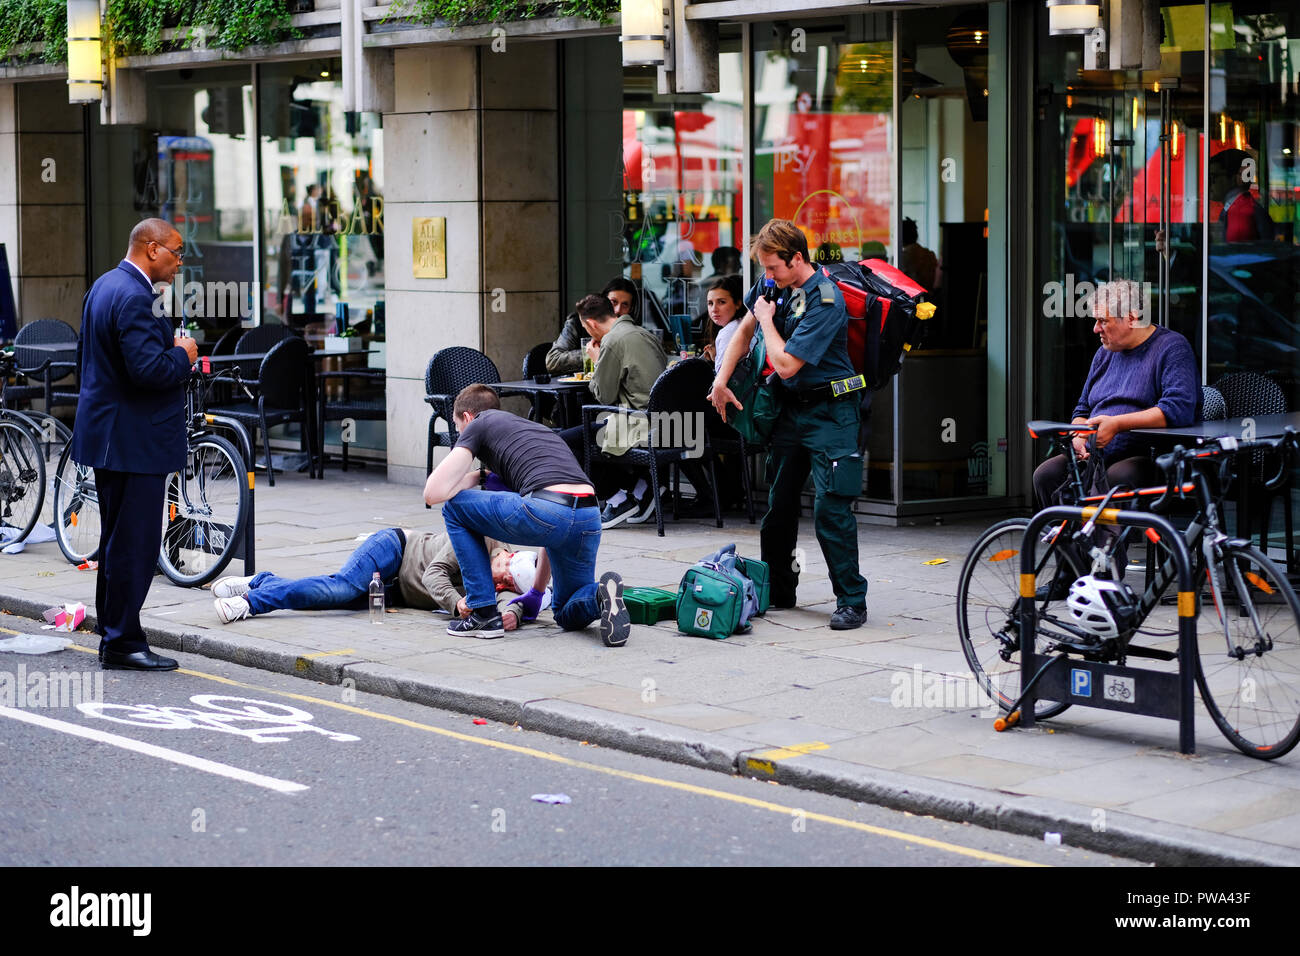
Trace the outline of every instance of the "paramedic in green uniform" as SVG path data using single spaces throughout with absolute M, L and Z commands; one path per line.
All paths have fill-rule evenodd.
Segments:
M 828 567 L 837 605 L 829 625 L 836 630 L 857 628 L 865 621 L 867 582 L 859 571 L 857 525 L 851 506 L 861 489 L 863 464 L 858 444 L 859 402 L 865 384 L 852 367 L 847 348 L 847 314 L 840 290 L 809 261 L 806 236 L 788 220 L 770 220 L 754 240 L 756 257 L 765 274 L 746 298 L 747 315 L 719 367 L 709 399 L 725 418 L 727 404 L 740 405 L 726 385 L 738 361 L 746 354 L 755 322 L 762 327 L 768 359 L 780 379 L 771 386 L 782 408 L 773 428 L 768 460 L 769 508 L 761 524 L 761 557 L 770 567 L 772 606 L 794 607 L 801 562 L 796 548 L 801 492 L 811 470 L 814 484 L 814 529 Z M 770 300 L 762 294 L 767 279 L 775 280 L 775 293 Z

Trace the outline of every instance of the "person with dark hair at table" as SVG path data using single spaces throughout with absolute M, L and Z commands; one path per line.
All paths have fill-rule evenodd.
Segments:
M 648 406 L 651 387 L 667 366 L 668 360 L 658 337 L 626 316 L 617 316 L 607 299 L 592 294 L 577 302 L 576 311 L 592 339 L 588 349 L 595 368 L 588 386 L 597 403 L 642 411 Z M 641 523 L 654 515 L 654 497 L 648 481 L 619 464 L 603 460 L 593 463 L 593 478 L 602 494 L 611 493 L 601 517 L 603 529 L 625 522 Z M 617 458 L 647 440 L 649 429 L 645 416 L 608 415 L 591 425 L 592 438 L 605 455 Z M 561 435 L 576 455 L 584 453 L 584 425 L 565 430 Z
M 186 467 L 185 385 L 198 354 L 192 338 L 174 336 L 169 318 L 156 305 L 155 284 L 172 282 L 185 256 L 181 234 L 167 221 L 155 218 L 140 221 L 132 230 L 125 260 L 96 280 L 84 302 L 81 333 L 81 388 L 71 447 L 72 459 L 95 470 L 101 528 L 96 590 L 97 630 L 101 637 L 99 659 L 104 669 L 175 670 L 178 661 L 155 654 L 149 647 L 140 622 L 140 612 L 151 585 L 161 545 L 165 477 Z
M 546 357 L 546 370 L 553 375 L 583 371 L 584 357 L 581 350 L 581 339 L 591 337 L 575 309 L 565 320 L 560 336 L 556 339 Z M 615 317 L 629 316 L 636 322 L 637 287 L 629 280 L 618 275 L 608 282 L 598 295 L 607 298 Z

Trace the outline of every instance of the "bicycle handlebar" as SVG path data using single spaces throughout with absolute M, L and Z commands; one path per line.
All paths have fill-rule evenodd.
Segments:
M 1245 441 L 1232 436 L 1224 436 L 1207 445 L 1189 449 L 1179 444 L 1172 452 L 1157 457 L 1156 464 L 1168 477 L 1167 488 L 1151 508 L 1156 511 L 1170 498 L 1176 494 L 1182 496 L 1185 468 L 1188 463 L 1197 464 L 1220 460 L 1224 478 L 1234 458 L 1241 453 L 1259 450 L 1275 450 L 1280 452 L 1277 471 L 1263 483 L 1267 490 L 1274 490 L 1285 480 L 1290 463 L 1300 446 L 1300 437 L 1294 428 L 1288 426 L 1283 436 Z

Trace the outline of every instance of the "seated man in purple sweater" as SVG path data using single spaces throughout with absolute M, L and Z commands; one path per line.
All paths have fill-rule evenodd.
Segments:
M 1094 329 L 1102 343 L 1095 355 L 1071 422 L 1097 425 L 1096 444 L 1103 456 L 1110 485 L 1125 484 L 1137 487 L 1158 483 L 1161 479 L 1144 446 L 1127 433 L 1133 429 L 1185 426 L 1200 419 L 1201 394 L 1196 360 L 1188 341 L 1175 331 L 1149 324 L 1139 284 L 1128 279 L 1099 285 L 1093 299 Z M 1051 504 L 1052 495 L 1065 481 L 1069 471 L 1065 457 L 1059 454 L 1040 465 L 1034 473 L 1034 491 L 1040 506 Z M 1088 436 L 1076 436 L 1073 443 L 1077 457 L 1088 458 Z

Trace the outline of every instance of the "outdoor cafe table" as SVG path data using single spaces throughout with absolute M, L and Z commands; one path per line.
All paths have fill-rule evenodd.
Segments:
M 556 396 L 560 428 L 566 428 L 578 422 L 583 397 L 590 394 L 587 381 L 562 381 L 556 376 L 546 383 L 539 383 L 532 380 L 525 380 L 497 383 L 491 385 L 501 396 L 522 394 L 528 396 L 532 406 L 532 420 L 540 420 L 540 410 L 541 400 L 544 395 Z
M 1130 434 L 1148 439 L 1155 445 L 1157 453 L 1172 450 L 1175 445 L 1199 446 L 1229 435 L 1243 441 L 1252 436 L 1254 440 L 1282 437 L 1288 427 L 1300 432 L 1300 411 L 1281 414 L 1263 415 L 1203 422 L 1181 427 L 1134 429 Z M 1237 512 L 1236 533 L 1238 537 L 1249 539 L 1252 532 L 1251 525 L 1252 492 L 1263 477 L 1254 473 L 1253 456 L 1242 456 L 1239 465 L 1242 480 L 1237 481 Z M 1293 562 L 1293 556 L 1288 542 L 1287 566 L 1290 572 Z M 1285 507 L 1291 508 L 1290 495 L 1284 498 Z

